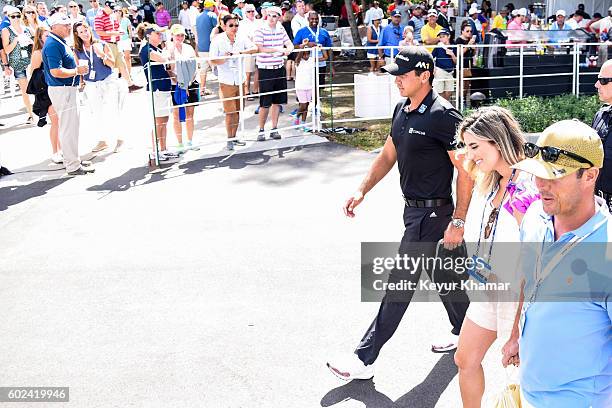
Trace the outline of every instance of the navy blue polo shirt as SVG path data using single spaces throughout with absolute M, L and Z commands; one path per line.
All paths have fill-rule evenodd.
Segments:
M 455 64 L 450 56 L 446 52 L 444 48 L 438 46 L 432 51 L 432 55 L 435 61 L 435 65 L 439 68 L 452 73 L 455 69 Z M 452 52 L 456 55 L 455 47 L 448 47 Z
M 168 92 L 171 91 L 172 84 L 168 73 L 165 69 L 163 64 L 158 64 L 150 66 L 152 84 L 149 83 L 149 76 L 148 72 L 149 66 L 149 48 L 153 51 L 161 52 L 162 51 L 158 48 L 147 43 L 141 49 L 139 54 L 141 61 L 141 63 L 144 68 L 145 77 L 147 78 L 147 92 L 152 88 L 153 91 L 164 91 Z
M 447 101 L 432 90 L 425 98 L 416 110 L 406 113 L 405 109 L 410 105 L 409 100 L 397 104 L 394 110 L 392 122 L 391 136 L 396 149 L 401 188 L 405 198 L 410 199 L 450 199 L 453 174 L 453 166 L 448 153 L 456 148 L 454 143 L 456 130 L 463 116 Z
M 76 68 L 76 62 L 74 58 L 74 54 L 70 51 L 68 45 L 51 33 L 45 42 L 42 52 L 42 56 L 45 79 L 48 86 L 76 86 L 78 76 L 67 78 L 57 78 L 52 75 L 50 70 L 59 68 L 72 69 Z

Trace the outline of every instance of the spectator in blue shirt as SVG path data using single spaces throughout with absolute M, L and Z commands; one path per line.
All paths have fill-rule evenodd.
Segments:
M 435 72 L 435 77 L 433 86 L 435 91 L 440 94 L 443 98 L 449 100 L 455 87 L 455 82 L 453 77 L 453 73 L 455 70 L 457 60 L 455 47 L 450 45 L 450 31 L 443 29 L 437 34 L 440 41 L 437 46 L 433 49 L 432 54 L 436 65 Z
M 81 166 L 78 147 L 80 117 L 77 102 L 77 94 L 78 76 L 89 73 L 89 68 L 87 64 L 77 66 L 74 54 L 65 40 L 71 33 L 71 21 L 65 14 L 57 13 L 48 20 L 51 30 L 42 50 L 42 57 L 45 79 L 48 86 L 48 95 L 57 114 L 59 125 L 60 144 L 62 148 L 63 160 L 68 175 L 80 175 L 94 172 L 93 168 Z
M 38 15 L 39 20 L 42 22 L 46 21 L 48 17 L 49 12 L 47 6 L 45 2 L 40 1 L 36 3 L 36 8 Z
M 95 18 L 100 11 L 101 9 L 99 5 L 99 0 L 90 0 L 91 8 L 87 10 L 86 15 L 86 19 L 87 23 L 92 29 L 92 31 L 94 38 L 99 40 L 99 36 L 94 28 L 95 26 Z
M 525 144 L 525 154 L 528 158 L 516 164 L 514 168 L 534 175 L 541 200 L 531 205 L 524 217 L 521 227 L 522 252 L 520 270 L 524 275 L 524 299 L 521 316 L 514 328 L 510 340 L 503 348 L 503 365 L 520 363 L 521 400 L 524 408 L 541 407 L 570 408 L 609 407 L 612 400 L 612 286 L 610 276 L 612 266 L 606 247 L 612 238 L 612 219 L 603 199 L 593 194 L 604 158 L 602 142 L 596 132 L 588 126 L 576 120 L 565 120 L 554 124 L 545 129 L 536 144 Z
M 304 48 L 305 45 L 311 48 L 317 45 L 324 47 L 332 47 L 332 40 L 327 30 L 319 26 L 319 14 L 315 11 L 310 11 L 307 15 L 309 25 L 298 30 L 294 38 L 294 45 L 298 48 Z M 321 86 L 325 85 L 325 81 L 327 70 L 327 64 L 326 60 L 330 50 L 326 50 L 324 55 L 324 51 L 318 51 L 319 78 L 319 85 Z M 315 93 L 315 104 L 316 102 L 316 91 Z
M 203 11 L 196 19 L 197 45 L 197 50 L 200 57 L 208 58 L 211 42 L 211 32 L 218 24 L 217 16 L 213 11 L 215 4 L 212 0 L 206 0 L 204 3 L 204 7 Z M 200 73 L 200 93 L 203 98 L 206 94 L 206 78 L 208 69 L 213 70 L 209 60 L 203 60 Z
M 389 24 L 383 29 L 379 43 L 380 48 L 387 46 L 399 46 L 399 42 L 402 40 L 403 28 L 400 24 L 401 18 L 401 13 L 398 11 L 393 11 L 391 19 L 391 24 Z M 389 64 L 392 63 L 392 58 L 398 54 L 398 48 L 393 49 L 385 48 L 384 47 L 383 52 L 385 56 L 385 64 Z

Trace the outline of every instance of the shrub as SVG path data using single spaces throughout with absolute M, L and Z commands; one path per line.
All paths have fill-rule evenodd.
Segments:
M 531 96 L 520 99 L 513 98 L 497 100 L 495 104 L 510 110 L 521 125 L 523 131 L 530 133 L 537 133 L 542 131 L 548 126 L 557 121 L 569 119 L 577 119 L 589 125 L 590 125 L 595 114 L 601 105 L 597 95 L 577 97 L 573 95 L 563 95 L 549 98 Z

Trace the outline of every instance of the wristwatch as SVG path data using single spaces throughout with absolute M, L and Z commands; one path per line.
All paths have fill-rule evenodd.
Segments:
M 456 228 L 459 229 L 463 228 L 465 225 L 465 220 L 458 218 L 453 218 L 451 221 L 451 225 Z

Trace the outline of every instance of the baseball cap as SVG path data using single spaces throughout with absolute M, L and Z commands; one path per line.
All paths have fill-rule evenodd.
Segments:
M 249 3 L 245 5 L 245 11 L 255 11 L 256 9 L 254 5 Z
M 163 28 L 160 27 L 156 24 L 149 24 L 145 29 L 145 34 L 148 35 L 154 32 L 162 32 L 166 30 L 167 29 Z
M 445 1 L 438 1 L 437 4 L 438 7 L 443 7 L 448 5 L 449 4 Z
M 8 5 L 3 8 L 3 13 L 4 13 L 8 16 L 9 16 L 15 13 L 21 13 L 19 9 L 18 8 L 13 6 Z
M 562 9 L 558 10 L 555 14 L 555 16 L 561 16 L 565 17 L 566 16 L 566 12 L 563 10 Z
M 270 6 L 272 7 L 268 7 L 267 10 L 268 15 L 271 13 L 275 13 L 279 15 L 277 16 L 282 16 L 282 11 L 280 7 L 276 6 Z
M 515 17 L 519 15 L 519 13 L 518 9 L 513 9 L 511 13 L 512 16 Z
M 170 29 L 170 34 L 173 35 L 178 35 L 182 34 L 185 35 L 186 33 L 185 28 L 180 24 L 173 24 L 171 28 Z
M 116 2 L 113 0 L 106 0 L 104 3 L 105 5 L 110 7 L 113 8 L 116 6 Z
M 68 16 L 63 13 L 56 13 L 47 19 L 48 26 L 52 27 L 55 25 L 71 25 L 72 23 Z
M 400 16 L 401 18 L 401 12 L 398 10 L 394 10 L 391 15 L 391 17 L 393 17 Z
M 481 12 L 480 8 L 479 10 L 476 4 L 472 4 L 468 12 L 468 15 L 477 14 L 481 13 Z
M 519 15 L 524 16 L 528 15 L 527 14 L 527 10 L 526 8 L 523 8 L 519 9 Z
M 261 9 L 266 9 L 274 6 L 274 3 L 270 2 L 264 2 L 263 4 L 262 2 Z
M 434 61 L 432 56 L 424 47 L 418 46 L 410 46 L 403 49 L 397 55 L 394 62 L 386 65 L 381 68 L 381 71 L 396 76 L 405 74 L 416 69 L 429 70 L 432 74 L 434 70 Z
M 538 139 L 536 145 L 531 146 L 532 150 L 545 147 L 552 147 L 566 152 L 570 155 L 576 155 L 591 162 L 595 167 L 599 168 L 603 167 L 604 152 L 601 140 L 597 133 L 589 126 L 577 120 L 564 120 L 555 123 L 546 128 Z M 571 174 L 582 168 L 591 168 L 590 164 L 584 163 L 561 152 L 556 161 L 544 161 L 541 150 L 531 158 L 527 158 L 510 167 L 524 171 L 544 179 L 557 179 Z
M 209 7 L 213 7 L 215 6 L 215 2 L 211 0 L 206 0 L 204 3 L 204 7 L 208 8 Z
M 441 29 L 439 33 L 438 32 L 437 36 L 444 35 L 449 35 L 450 37 L 450 33 L 447 29 L 443 28 L 444 29 Z
M 438 17 L 438 12 L 434 9 L 430 9 L 428 12 L 427 17 L 434 16 L 434 17 Z

